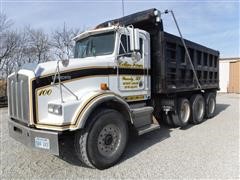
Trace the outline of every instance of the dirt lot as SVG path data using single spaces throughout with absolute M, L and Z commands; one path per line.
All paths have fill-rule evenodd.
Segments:
M 132 178 L 136 179 L 143 178 L 160 178 L 164 179 L 175 178 L 204 178 L 239 179 L 239 119 L 239 103 L 240 99 L 239 95 L 231 94 L 219 94 L 217 100 L 217 106 L 216 117 L 208 120 L 201 124 L 196 126 L 190 126 L 184 129 L 170 129 L 166 127 L 162 127 L 161 129 L 139 137 L 131 137 L 126 151 L 121 161 L 115 166 L 106 170 L 101 171 L 80 166 L 73 157 L 66 161 L 51 155 L 29 149 L 12 139 L 8 136 L 7 119 L 7 108 L 0 109 L 1 137 L 1 174 L 2 178 L 26 178 L 63 179 L 67 178 L 72 179 L 80 178 L 109 179 L 119 178 L 123 179 L 128 178 Z M 68 155 L 71 156 L 70 149 Z

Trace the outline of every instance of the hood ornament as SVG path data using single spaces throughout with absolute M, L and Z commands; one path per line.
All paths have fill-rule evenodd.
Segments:
M 15 78 L 17 82 L 18 80 L 18 73 L 20 69 L 19 65 L 16 61 L 15 63 L 16 64 L 15 73 Z

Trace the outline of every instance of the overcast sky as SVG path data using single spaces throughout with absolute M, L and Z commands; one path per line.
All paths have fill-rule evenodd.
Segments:
M 221 57 L 240 57 L 240 50 L 239 46 L 240 42 L 239 17 L 239 1 L 186 1 L 188 0 L 178 1 L 142 0 L 124 0 L 125 8 L 125 15 L 154 7 L 160 10 L 171 9 L 174 11 L 184 37 L 190 40 L 220 51 Z M 122 2 L 117 0 L 113 1 L 107 0 L 90 0 L 86 1 L 76 0 L 9 0 L 1 0 L 1 11 L 14 21 L 14 28 L 21 28 L 26 25 L 30 25 L 35 28 L 40 28 L 45 30 L 50 33 L 52 30 L 63 26 L 64 22 L 70 27 L 83 29 L 90 28 L 101 22 L 122 16 Z M 169 15 L 164 15 L 163 18 L 165 31 L 178 35 L 177 31 L 172 19 Z

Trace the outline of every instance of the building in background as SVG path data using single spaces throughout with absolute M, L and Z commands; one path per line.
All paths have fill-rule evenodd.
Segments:
M 220 83 L 219 82 L 220 88 L 220 92 L 236 93 L 240 93 L 240 58 L 224 58 L 220 59 L 219 67 L 220 69 L 219 77 Z

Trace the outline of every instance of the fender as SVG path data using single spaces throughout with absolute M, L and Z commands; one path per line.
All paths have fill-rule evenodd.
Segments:
M 75 113 L 71 122 L 72 123 L 66 124 L 57 124 L 59 125 L 53 124 L 35 124 L 35 128 L 48 129 L 60 131 L 68 130 L 73 131 L 75 130 L 84 128 L 86 122 L 89 117 L 89 116 L 94 110 L 96 108 L 103 103 L 109 102 L 113 102 L 118 105 L 120 105 L 121 109 L 125 112 L 127 112 L 123 114 L 128 117 L 126 118 L 132 122 L 133 122 L 129 105 L 118 95 L 110 91 L 97 91 L 90 95 L 84 100 L 82 105 L 78 107 L 77 111 Z
M 84 128 L 87 121 L 91 113 L 98 107 L 102 104 L 108 102 L 112 102 L 118 104 L 122 106 L 123 110 L 127 112 L 127 116 L 129 121 L 133 122 L 132 119 L 130 108 L 128 104 L 122 98 L 116 94 L 112 92 L 107 92 L 102 94 L 98 96 L 97 96 L 88 102 L 88 103 L 80 113 L 77 120 L 77 125 L 76 129 L 80 129 Z

